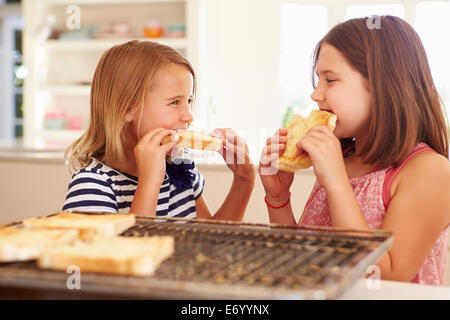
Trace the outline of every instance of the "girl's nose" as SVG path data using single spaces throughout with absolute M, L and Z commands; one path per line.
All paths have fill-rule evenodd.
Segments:
M 324 97 L 323 90 L 322 91 L 319 85 L 318 85 L 312 93 L 311 95 L 311 99 L 316 102 L 318 102 L 323 101 Z
M 183 109 L 183 111 L 181 115 L 181 120 L 184 122 L 191 123 L 193 120 L 193 116 L 191 108 L 191 106 L 186 104 L 186 105 Z

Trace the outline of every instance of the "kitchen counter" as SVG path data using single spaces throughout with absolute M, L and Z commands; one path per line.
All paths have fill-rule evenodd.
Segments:
M 64 149 L 52 147 L 48 145 L 43 144 L 39 145 L 27 145 L 20 139 L 15 139 L 13 140 L 0 140 L 0 161 L 10 161 L 50 163 L 64 163 Z
M 450 287 L 440 286 L 431 286 L 400 282 L 381 280 L 377 289 L 375 286 L 376 283 L 370 282 L 369 284 L 367 279 L 360 279 L 351 287 L 345 291 L 343 295 L 340 296 L 339 300 L 450 300 Z M 372 289 L 368 288 L 372 285 Z
M 0 174 L 3 178 L 0 184 L 0 194 L 2 195 L 3 207 L 0 213 L 0 224 L 5 224 L 31 217 L 50 214 L 59 211 L 65 198 L 67 187 L 71 174 L 64 162 L 64 150 L 60 148 L 51 148 L 47 146 L 30 147 L 24 145 L 19 141 L 0 141 Z M 410 284 L 382 281 L 381 289 L 367 289 L 365 280 L 360 280 L 341 297 L 345 299 L 440 299 L 444 297 L 450 299 L 449 287 L 429 287 Z M 206 179 L 205 197 L 212 212 L 221 206 L 225 196 L 224 192 L 232 182 L 232 176 L 226 165 L 220 164 L 203 163 L 198 161 L 198 167 Z M 315 179 L 314 172 L 310 169 L 297 172 L 292 189 L 296 192 L 291 201 L 297 220 L 306 201 Z M 259 178 L 257 177 L 254 190 L 243 222 L 268 223 L 267 211 L 264 201 L 264 191 Z M 448 261 L 445 284 L 450 286 L 450 262 Z

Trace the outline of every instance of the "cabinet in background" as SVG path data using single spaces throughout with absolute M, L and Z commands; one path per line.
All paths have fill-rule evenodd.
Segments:
M 28 73 L 24 86 L 24 143 L 33 147 L 64 148 L 82 134 L 89 124 L 90 104 L 90 84 L 97 64 L 102 54 L 112 46 L 131 40 L 147 40 L 156 41 L 170 46 L 177 50 L 189 60 L 199 75 L 199 12 L 204 0 L 132 0 L 128 1 L 106 0 L 77 0 L 73 1 L 61 0 L 23 0 L 24 32 L 24 58 Z M 150 39 L 146 36 L 159 36 Z

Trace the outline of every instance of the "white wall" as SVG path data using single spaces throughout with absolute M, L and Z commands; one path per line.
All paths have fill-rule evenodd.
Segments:
M 197 118 L 205 130 L 217 127 L 230 127 L 238 129 L 280 128 L 283 106 L 280 82 L 280 6 L 284 3 L 294 3 L 323 5 L 328 8 L 328 29 L 339 23 L 345 21 L 346 7 L 351 5 L 400 4 L 405 7 L 405 20 L 414 25 L 416 4 L 427 0 L 342 0 L 338 1 L 332 0 L 203 0 L 202 15 L 205 19 L 202 37 L 206 43 L 200 43 L 198 67 L 202 71 L 199 80 L 202 105 L 199 107 Z
M 278 1 L 243 0 L 228 0 L 226 1 L 208 1 L 206 9 L 207 17 L 206 46 L 205 46 L 207 61 L 202 81 L 207 83 L 208 100 L 207 111 L 209 119 L 208 124 L 210 128 L 221 127 L 232 127 L 236 129 L 277 128 L 281 125 L 281 99 L 279 75 L 280 31 L 280 7 Z

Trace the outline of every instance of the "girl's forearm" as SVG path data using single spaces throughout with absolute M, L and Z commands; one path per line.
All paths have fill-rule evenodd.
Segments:
M 281 197 L 282 198 L 274 199 L 266 196 L 266 200 L 271 206 L 267 205 L 269 215 L 269 219 L 270 223 L 274 223 L 292 225 L 296 225 L 295 217 L 294 217 L 290 200 L 290 195 L 286 194 Z M 272 208 L 272 207 L 278 207 L 283 206 L 280 208 Z
M 343 183 L 327 190 L 327 194 L 330 213 L 333 225 L 333 227 L 366 230 L 371 230 L 366 220 L 357 200 L 349 183 Z M 390 253 L 389 251 L 375 264 L 379 267 L 381 279 L 388 280 L 392 278 L 392 263 Z
M 241 221 L 243 217 L 249 201 L 254 185 L 255 179 L 241 179 L 235 177 L 229 192 L 223 204 L 213 216 L 212 219 L 222 220 Z
M 143 183 L 138 183 L 138 185 L 134 195 L 132 204 L 130 209 L 130 213 L 148 216 L 155 216 L 156 214 L 157 204 L 159 192 L 159 187 L 155 187 L 153 184 Z
M 354 229 L 371 230 L 365 219 L 363 213 L 355 196 L 352 188 L 349 182 L 345 181 L 346 182 L 336 184 L 332 187 L 326 189 L 331 219 L 334 227 L 341 228 L 349 228 Z
M 268 209 L 269 215 L 269 219 L 270 223 L 284 224 L 289 225 L 295 225 L 296 223 L 295 218 L 293 214 L 292 208 L 290 203 L 285 206 L 285 207 L 278 209 L 267 207 Z

